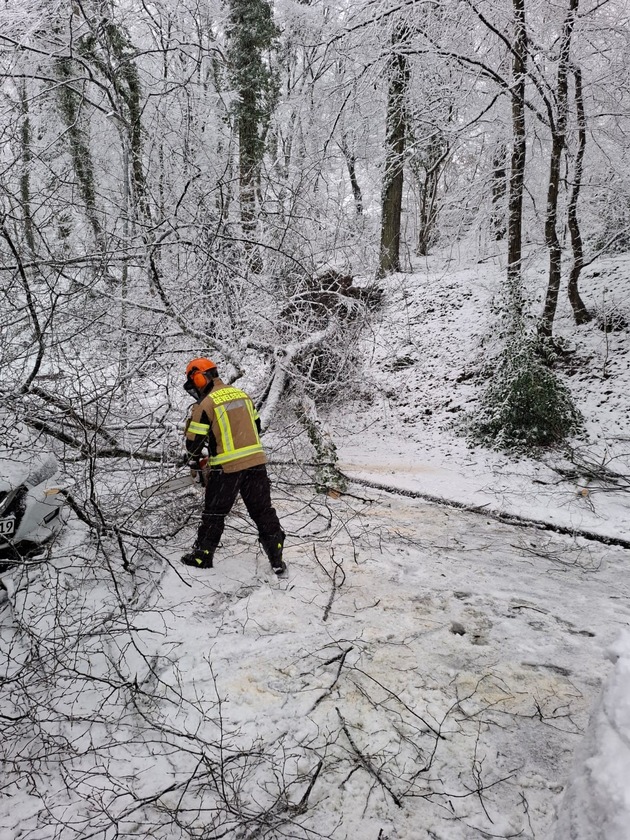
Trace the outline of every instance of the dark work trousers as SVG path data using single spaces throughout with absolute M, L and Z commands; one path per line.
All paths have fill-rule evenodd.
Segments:
M 213 550 L 218 546 L 224 527 L 225 520 L 238 496 L 239 492 L 249 514 L 257 527 L 261 540 L 278 534 L 281 530 L 280 522 L 271 502 L 270 483 L 265 465 L 258 465 L 236 472 L 226 473 L 219 469 L 210 469 L 205 494 L 205 503 L 196 543 L 198 548 Z

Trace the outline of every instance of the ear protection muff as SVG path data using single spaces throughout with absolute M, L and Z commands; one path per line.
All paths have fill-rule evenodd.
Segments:
M 193 384 L 197 390 L 201 391 L 207 387 L 208 381 L 205 373 L 197 369 L 193 369 L 189 374 L 189 379 L 191 379 Z
M 204 357 L 200 357 L 192 360 L 187 366 L 186 371 L 187 376 L 185 390 L 192 392 L 196 391 L 200 393 L 204 392 L 208 386 L 210 381 L 210 377 L 217 377 L 217 371 L 215 363 Z

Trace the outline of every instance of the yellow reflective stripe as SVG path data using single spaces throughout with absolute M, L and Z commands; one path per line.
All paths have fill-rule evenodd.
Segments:
M 219 405 L 215 407 L 215 414 L 220 431 L 221 437 L 221 450 L 225 453 L 234 451 L 234 445 L 232 433 L 227 410 L 224 406 Z
M 252 402 L 250 400 L 246 400 L 246 406 L 249 413 L 252 424 L 253 430 L 256 437 L 257 441 L 260 441 L 256 424 L 257 413 L 254 407 Z
M 253 445 L 236 449 L 228 453 L 224 453 L 210 458 L 209 462 L 211 466 L 218 465 L 241 459 L 250 455 L 264 452 L 261 444 Z
M 238 460 L 256 454 L 260 454 L 264 452 L 258 433 L 255 420 L 258 415 L 249 397 L 241 390 L 231 387 L 227 387 L 208 395 L 214 405 L 215 410 L 214 414 L 220 433 L 220 452 L 216 455 L 210 457 L 209 462 L 210 466 L 215 466 Z M 225 405 L 225 403 L 239 403 L 245 406 L 249 415 L 256 440 L 255 444 L 239 448 L 235 448 L 229 415 L 229 411 L 235 406 Z
M 186 431 L 189 433 L 207 435 L 211 427 L 207 424 L 198 423 L 190 420 Z

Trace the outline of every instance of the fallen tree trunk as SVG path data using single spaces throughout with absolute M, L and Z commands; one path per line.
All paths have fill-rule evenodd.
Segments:
M 591 531 L 533 519 L 489 508 L 484 505 L 471 505 L 431 494 L 383 484 L 365 479 L 353 477 L 341 472 L 344 479 L 350 484 L 355 484 L 389 493 L 417 499 L 431 503 L 489 517 L 500 522 L 520 527 L 529 527 L 599 542 L 607 545 L 619 547 L 630 550 L 630 539 L 599 534 Z

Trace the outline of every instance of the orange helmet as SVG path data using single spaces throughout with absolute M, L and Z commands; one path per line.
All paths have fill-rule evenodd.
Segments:
M 216 371 L 217 367 L 214 362 L 204 357 L 191 360 L 187 366 L 186 371 L 187 379 L 191 381 L 198 390 L 202 390 L 207 386 L 208 382 L 205 374 L 212 370 Z

